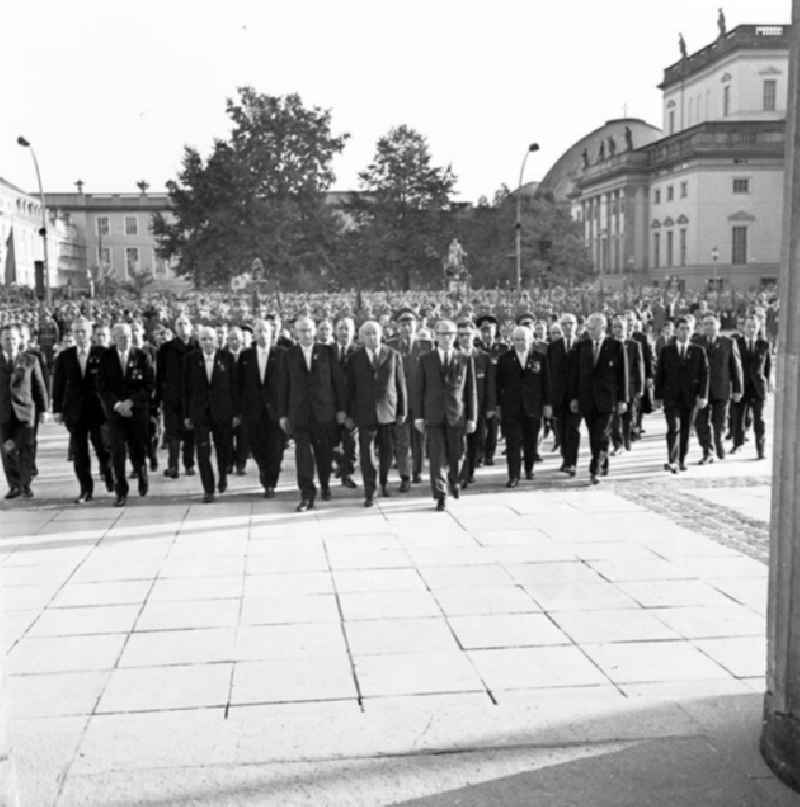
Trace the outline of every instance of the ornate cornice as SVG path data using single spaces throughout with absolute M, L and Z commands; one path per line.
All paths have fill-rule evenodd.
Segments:
M 756 220 L 756 216 L 743 210 L 740 210 L 736 212 L 731 214 L 727 218 L 728 221 L 734 221 L 753 222 Z

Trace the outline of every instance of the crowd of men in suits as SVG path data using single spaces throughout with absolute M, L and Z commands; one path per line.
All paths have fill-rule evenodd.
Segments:
M 72 345 L 58 353 L 52 379 L 52 416 L 70 432 L 70 455 L 79 487 L 79 505 L 94 498 L 91 451 L 96 455 L 100 477 L 118 506 L 125 506 L 132 477 L 141 497 L 148 494 L 148 473 L 157 471 L 159 446 L 166 448 L 166 479 L 198 473 L 206 503 L 226 491 L 230 474 L 245 474 L 248 458 L 255 460 L 264 497 L 274 498 L 285 450 L 293 441 L 300 511 L 314 509 L 317 497 L 329 501 L 334 472 L 344 487 L 355 488 L 356 451 L 367 508 L 378 494 L 389 497 L 389 470 L 396 464 L 402 494 L 421 482 L 425 458 L 429 463 L 430 489 L 438 511 L 475 481 L 476 467 L 494 464 L 500 433 L 504 438 L 508 489 L 533 478 L 543 431 L 551 430 L 562 461 L 561 472 L 576 477 L 582 421 L 586 426 L 590 446 L 589 478 L 593 485 L 609 473 L 610 457 L 642 436 L 642 416 L 662 406 L 666 422 L 667 472 L 686 471 L 691 427 L 695 426 L 704 465 L 726 458 L 724 431 L 732 438 L 731 453 L 741 450 L 752 422 L 757 458 L 764 458 L 764 403 L 770 389 L 771 352 L 759 314 L 746 317 L 740 334 L 721 336 L 719 318 L 710 310 L 666 322 L 654 343 L 633 310 L 618 314 L 595 313 L 582 320 L 567 312 L 549 323 L 549 333 L 529 314 L 520 314 L 508 340 L 499 338 L 495 316 L 441 318 L 420 335 L 416 311 L 403 307 L 394 315 L 394 335 L 387 339 L 378 320 L 365 320 L 358 329 L 350 316 L 318 324 L 310 315 L 298 315 L 289 339 L 275 316 L 241 327 L 193 326 L 186 314 L 176 317 L 172 339 L 158 346 L 147 343 L 142 323 L 93 324 L 80 316 L 72 322 Z M 31 481 L 35 475 L 36 428 L 50 405 L 41 359 L 23 343 L 24 330 L 12 323 L 0 327 L 0 442 L 9 498 L 32 497 Z

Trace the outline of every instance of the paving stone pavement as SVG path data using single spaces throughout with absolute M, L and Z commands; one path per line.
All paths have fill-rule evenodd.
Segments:
M 632 452 L 613 458 L 611 476 L 596 488 L 589 485 L 584 455 L 578 479 L 564 479 L 547 440 L 535 480 L 507 492 L 503 464 L 480 469 L 477 482 L 443 514 L 434 513 L 426 485 L 361 508 L 361 492 L 334 488 L 334 501 L 299 515 L 289 455 L 276 500 L 260 498 L 253 468 L 212 505 L 202 504 L 198 477 L 169 481 L 153 474 L 150 495 L 116 510 L 104 492 L 85 508 L 69 504 L 76 491 L 61 429 L 43 427 L 35 503 L 3 503 L 0 527 L 0 574 L 15 746 L 23 805 L 233 804 L 386 804 L 412 799 L 445 799 L 434 803 L 526 804 L 521 781 L 541 798 L 546 781 L 562 783 L 541 804 L 592 803 L 567 801 L 568 780 L 648 761 L 639 778 L 659 789 L 667 775 L 683 775 L 687 804 L 798 804 L 796 796 L 774 780 L 756 752 L 763 689 L 767 526 L 763 518 L 771 467 L 746 453 L 672 478 L 661 470 L 664 452 L 662 417 L 648 418 L 648 433 Z M 712 777 L 698 791 L 686 760 L 705 756 Z M 463 791 L 482 782 L 488 790 Z

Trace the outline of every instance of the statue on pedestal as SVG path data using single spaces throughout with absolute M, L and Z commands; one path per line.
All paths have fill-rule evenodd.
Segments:
M 583 164 L 583 169 L 587 169 L 589 166 L 589 159 L 588 152 L 585 148 L 581 153 Z
M 459 277 L 465 272 L 464 259 L 468 254 L 463 248 L 457 238 L 453 238 L 449 245 L 445 271 L 449 277 Z
M 608 137 L 608 145 L 609 157 L 614 157 L 616 150 L 616 146 L 615 141 L 613 137 Z
M 604 161 L 605 159 L 605 142 L 601 141 L 598 154 L 598 161 Z
M 719 31 L 719 38 L 722 38 L 726 36 L 726 20 L 724 12 L 721 6 L 718 10 L 718 16 L 717 23 Z
M 687 58 L 687 48 L 685 40 L 682 33 L 679 33 L 679 48 L 682 60 Z
M 626 149 L 629 151 L 633 150 L 633 136 L 632 131 L 629 126 L 626 125 L 625 129 L 625 133 Z

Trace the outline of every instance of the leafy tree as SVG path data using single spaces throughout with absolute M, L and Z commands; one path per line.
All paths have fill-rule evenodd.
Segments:
M 333 156 L 342 151 L 348 135 L 333 136 L 329 110 L 304 106 L 298 94 L 277 97 L 258 93 L 251 87 L 241 87 L 238 101 L 227 100 L 227 113 L 234 126 L 229 140 L 216 140 L 210 155 L 204 160 L 197 150 L 186 146 L 180 175 L 166 184 L 173 207 L 171 215 L 154 215 L 153 228 L 162 258 L 179 257 L 177 273 L 193 276 L 196 285 L 224 282 L 248 270 L 257 256 L 263 262 L 266 276 L 279 281 L 289 289 L 298 276 L 322 277 L 331 267 L 341 223 L 323 197 L 335 178 L 330 166 Z
M 405 125 L 394 127 L 378 141 L 374 159 L 360 175 L 361 191 L 348 206 L 348 213 L 355 221 L 355 230 L 348 239 L 348 251 L 343 261 L 345 274 L 354 280 L 360 277 L 389 287 L 425 285 L 440 277 L 442 254 L 446 247 L 445 232 L 449 217 L 448 208 L 456 177 L 451 168 L 433 166 L 427 141 L 420 133 Z

